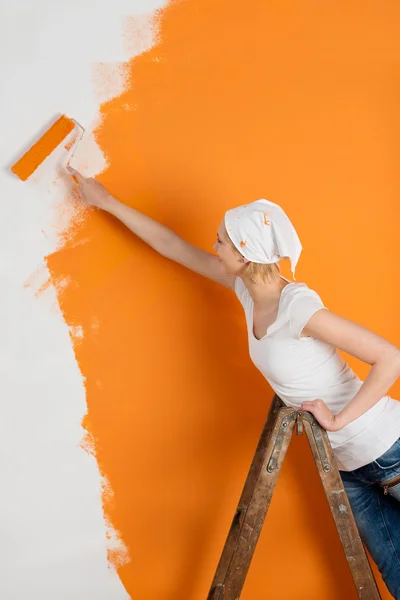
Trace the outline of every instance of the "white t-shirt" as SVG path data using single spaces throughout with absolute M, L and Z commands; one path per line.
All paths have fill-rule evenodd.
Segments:
M 312 337 L 299 337 L 302 329 L 313 314 L 322 308 L 327 309 L 318 294 L 304 283 L 290 282 L 281 292 L 277 319 L 268 329 L 264 337 L 259 340 L 253 335 L 253 300 L 241 278 L 236 276 L 235 285 L 235 292 L 245 311 L 248 333 L 250 358 L 285 405 L 299 409 L 302 401 L 322 398 L 334 415 L 339 413 L 355 395 L 363 383 L 344 360 L 335 347 Z M 337 432 L 327 432 L 339 469 L 346 471 L 354 470 L 371 462 L 388 450 L 400 436 L 400 402 L 386 395 L 364 414 Z

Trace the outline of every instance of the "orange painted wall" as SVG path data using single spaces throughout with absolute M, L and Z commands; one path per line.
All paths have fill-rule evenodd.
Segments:
M 263 197 L 282 205 L 293 221 L 304 247 L 295 277 L 317 290 L 330 309 L 373 329 L 396 344 L 400 344 L 398 261 L 400 242 L 398 233 L 400 193 L 398 135 L 400 128 L 397 80 L 400 6 L 393 2 L 237 1 L 187 0 L 170 4 L 159 16 L 160 38 L 158 45 L 130 62 L 130 85 L 124 94 L 104 105 L 97 138 L 111 165 L 100 177 L 115 196 L 175 230 L 187 240 L 211 251 L 218 225 L 227 209 Z M 272 397 L 272 390 L 249 359 L 243 310 L 233 293 L 160 256 L 110 216 L 93 211 L 85 221 L 74 226 L 62 250 L 46 258 L 67 324 L 82 325 L 84 336 L 73 340 L 76 357 L 86 381 L 88 414 L 85 424 L 95 440 L 97 459 L 114 492 L 114 499 L 105 500 L 104 510 L 129 548 L 132 561 L 118 572 L 133 600 L 202 600 L 206 597 Z M 245 600 L 280 599 L 334 600 L 357 597 L 305 437 L 294 435 L 241 598 Z M 370 367 L 346 356 L 361 379 Z M 390 598 L 374 566 L 383 598 Z M 398 382 L 389 393 L 400 399 Z M 289 264 L 283 264 L 283 274 L 290 277 Z

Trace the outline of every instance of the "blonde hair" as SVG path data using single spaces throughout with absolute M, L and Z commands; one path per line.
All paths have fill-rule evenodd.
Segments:
M 265 264 L 256 263 L 251 261 L 246 264 L 243 270 L 243 274 L 255 283 L 263 282 L 264 283 L 273 281 L 280 276 L 280 272 L 279 263 Z M 236 247 L 228 236 L 227 238 L 236 255 L 244 258 L 242 254 L 238 251 Z

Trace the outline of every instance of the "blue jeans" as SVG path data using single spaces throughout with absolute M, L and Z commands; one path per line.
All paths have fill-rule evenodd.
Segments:
M 383 455 L 367 465 L 351 471 L 339 471 L 344 484 L 345 489 L 361 538 L 372 558 L 376 564 L 389 591 L 396 600 L 400 600 L 400 482 L 387 490 L 387 496 L 378 482 L 387 482 L 400 476 L 400 437 Z

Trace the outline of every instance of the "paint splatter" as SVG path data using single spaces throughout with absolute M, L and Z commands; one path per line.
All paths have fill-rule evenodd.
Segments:
M 96 458 L 96 446 L 94 438 L 91 432 L 87 430 L 83 435 L 80 442 L 79 446 L 86 452 L 95 458 Z
M 93 76 L 92 80 L 95 94 L 101 103 L 104 103 L 121 95 L 126 88 L 129 82 L 130 72 L 128 64 L 114 63 L 98 63 L 93 66 Z
M 122 37 L 124 50 L 127 55 L 136 57 L 154 47 L 160 40 L 158 35 L 159 29 L 159 23 L 161 15 L 161 11 L 155 11 L 151 13 L 129 16 L 124 19 Z
M 264 224 L 270 226 L 271 224 L 271 223 L 267 217 L 267 213 L 264 213 Z
M 24 283 L 24 287 L 29 289 L 33 291 L 35 297 L 38 297 L 50 287 L 52 283 L 49 272 L 44 262 L 36 268 L 36 269 L 28 278 Z
M 74 344 L 75 345 L 83 340 L 84 334 L 83 327 L 80 325 L 73 325 L 75 326 L 70 325 L 69 327 L 70 335 Z
M 74 145 L 75 141 L 75 139 L 74 139 L 70 141 L 64 145 L 64 148 L 68 151 L 70 151 Z

